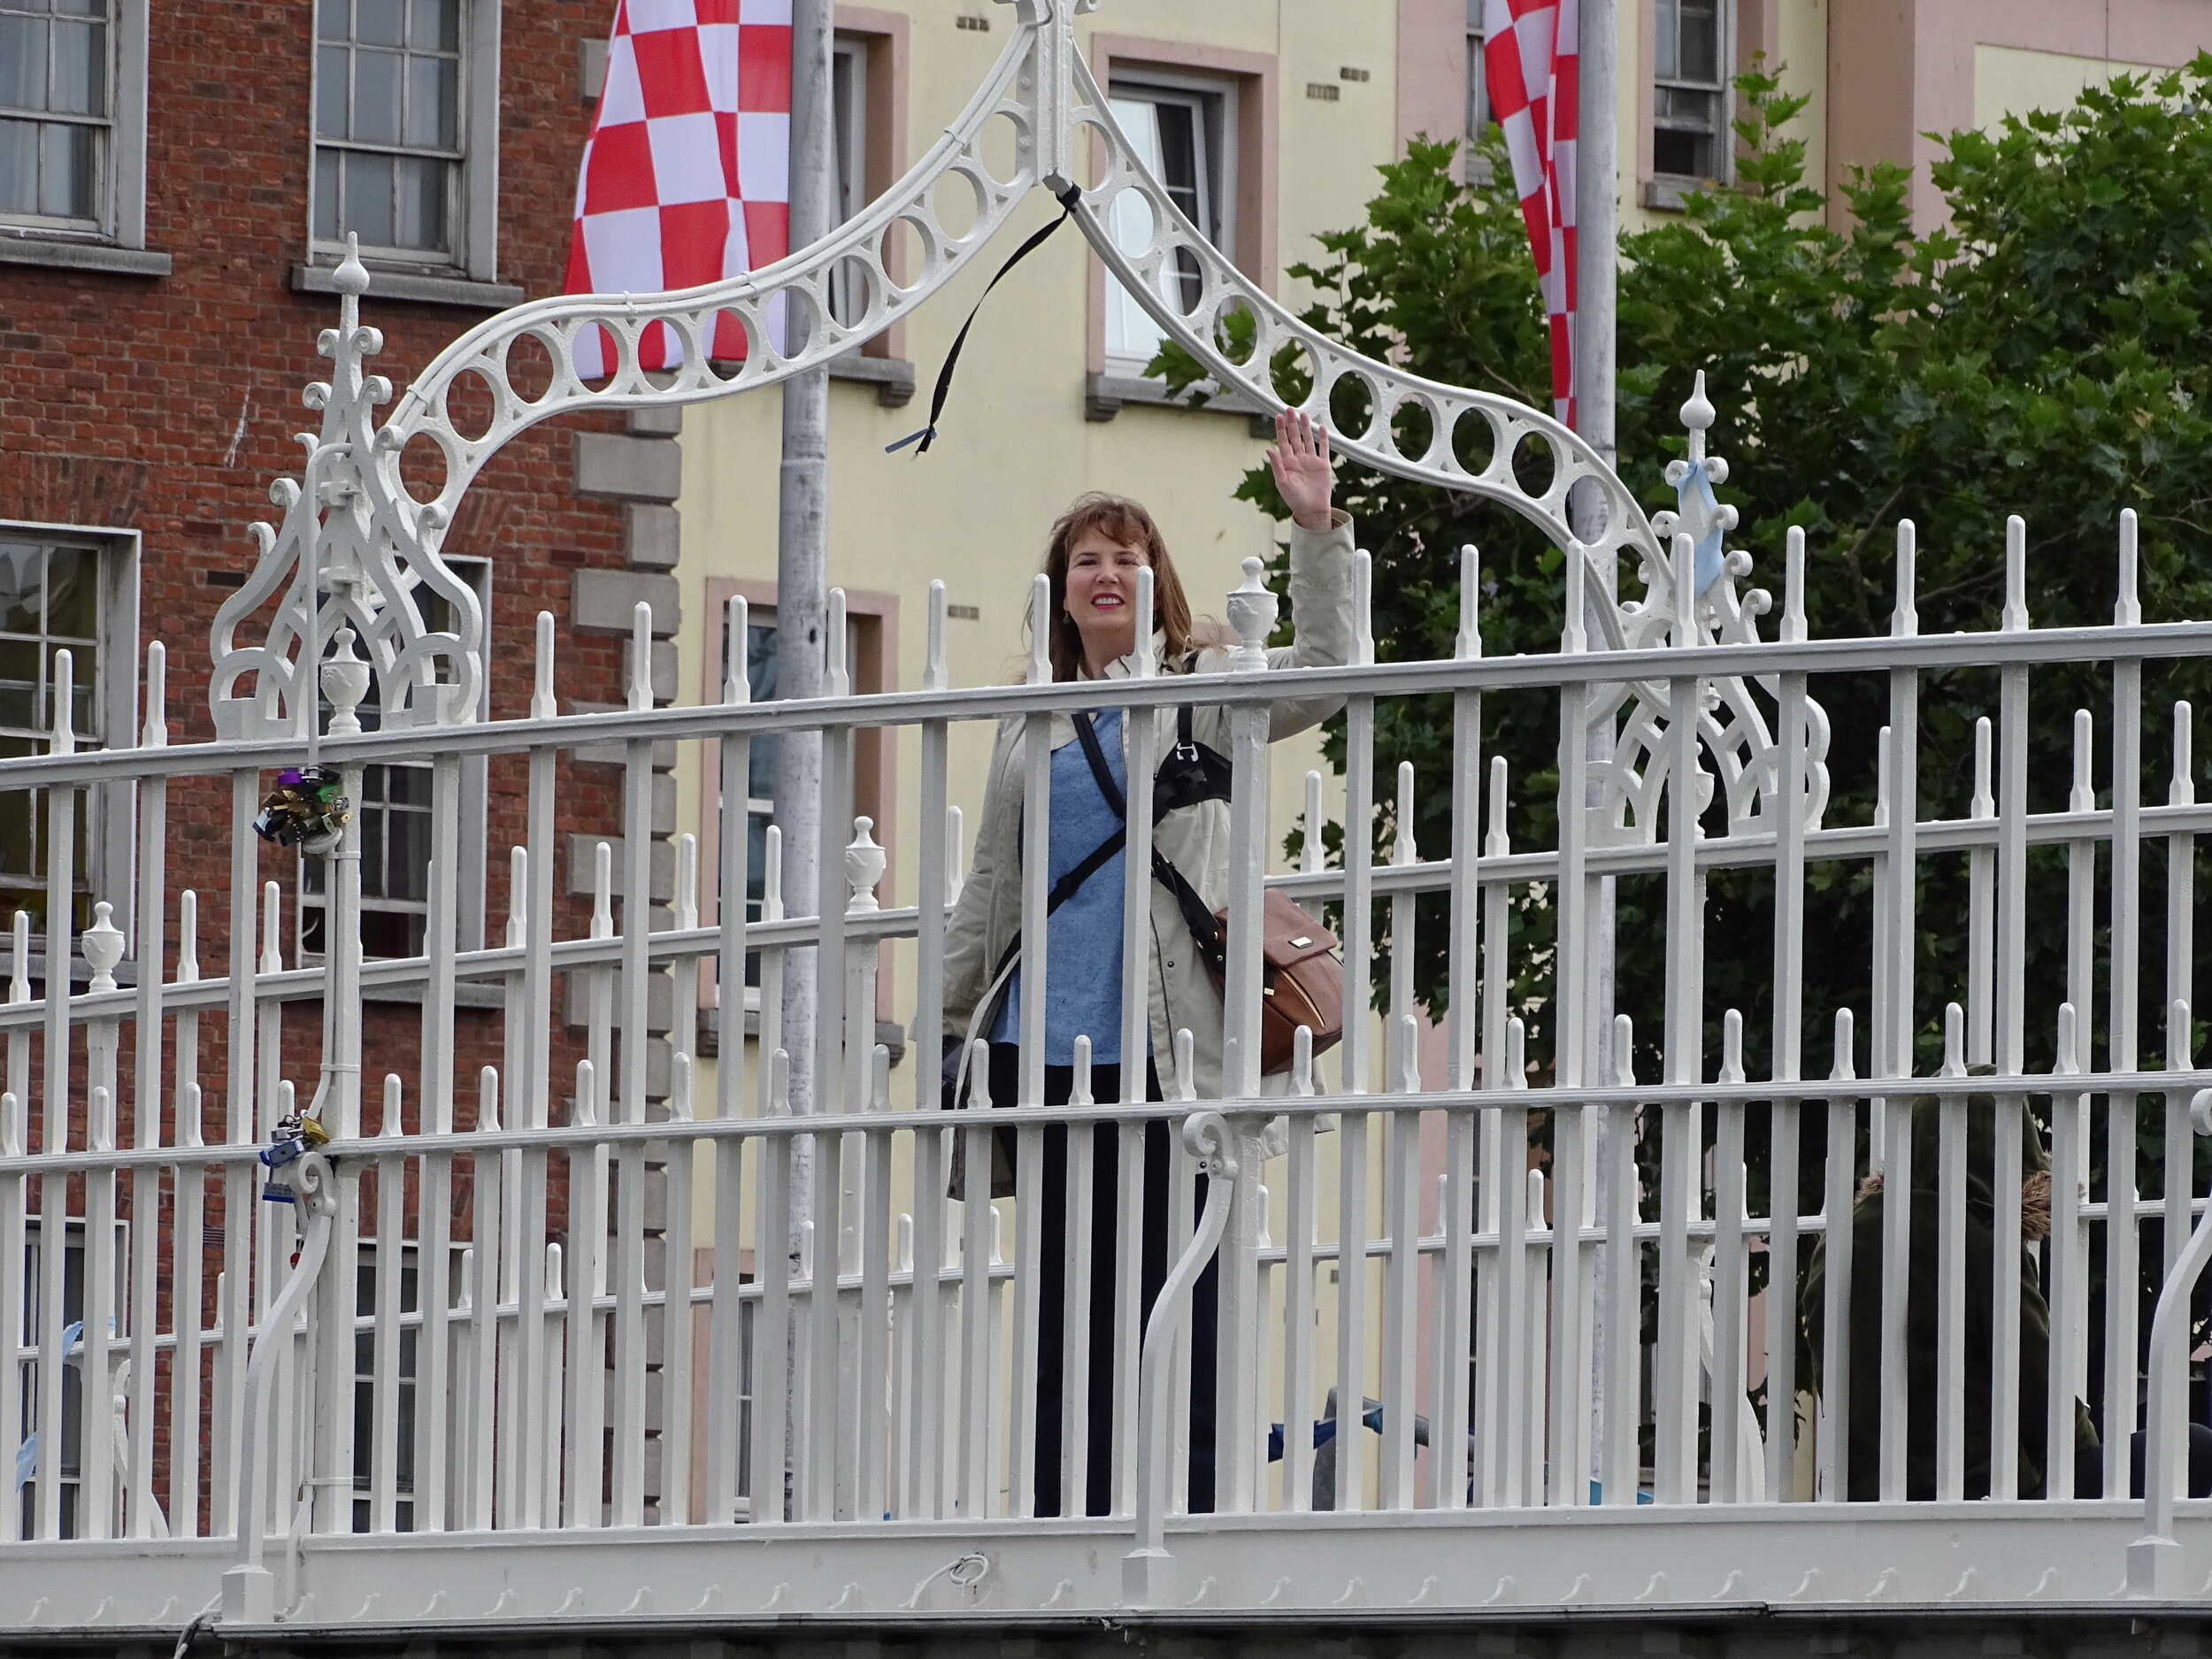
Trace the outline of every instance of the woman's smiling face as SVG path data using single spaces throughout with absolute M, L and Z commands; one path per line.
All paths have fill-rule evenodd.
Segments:
M 1140 545 L 1118 541 L 1101 528 L 1085 532 L 1070 550 L 1065 582 L 1064 604 L 1083 641 L 1086 660 L 1094 675 L 1134 649 L 1137 572 L 1149 564 L 1145 549 Z

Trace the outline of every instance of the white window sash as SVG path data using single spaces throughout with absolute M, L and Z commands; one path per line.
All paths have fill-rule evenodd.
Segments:
M 1234 259 L 1237 232 L 1233 209 L 1236 199 L 1236 88 L 1226 81 L 1148 72 L 1141 78 L 1117 79 L 1108 100 L 1133 147 L 1156 178 L 1161 174 L 1164 158 L 1156 110 L 1162 104 L 1181 104 L 1194 111 L 1194 166 L 1198 211 L 1194 220 L 1226 257 Z M 1103 342 L 1110 370 L 1140 374 L 1165 337 L 1158 326 L 1121 284 L 1108 276 Z M 1110 209 L 1110 229 L 1125 247 L 1138 243 L 1147 232 L 1148 209 L 1125 194 Z
M 148 76 L 148 33 L 150 0 L 111 0 L 108 30 L 109 112 L 102 118 L 25 112 L 25 119 L 96 127 L 103 134 L 98 195 L 92 220 L 51 219 L 36 214 L 12 215 L 0 221 L 14 231 L 63 241 L 97 241 L 125 249 L 142 250 L 145 245 L 146 114 Z
M 1733 178 L 1733 72 L 1736 60 L 1736 0 L 1716 0 L 1716 79 L 1708 81 L 1657 74 L 1655 51 L 1653 85 L 1655 91 L 1678 90 L 1712 96 L 1715 104 L 1713 179 L 1726 183 Z M 1657 121 L 1655 95 L 1653 133 L 1663 130 Z
M 326 139 L 315 134 L 312 111 L 319 107 L 321 52 L 311 52 L 309 185 L 305 227 L 306 244 L 319 263 L 333 263 L 343 254 L 343 242 L 320 239 L 316 235 L 315 158 L 322 150 L 444 158 L 452 164 L 448 199 L 449 252 L 388 247 L 363 250 L 381 264 L 457 268 L 473 281 L 497 281 L 497 217 L 503 0 L 463 0 L 457 120 L 460 148 L 446 150 Z M 317 27 L 311 12 L 308 26 L 311 35 Z
M 842 225 L 864 209 L 869 199 L 867 172 L 869 42 L 862 38 L 839 37 L 833 45 L 833 85 L 843 79 L 846 93 L 842 109 L 833 109 L 836 174 L 831 208 L 834 225 Z M 857 267 L 841 261 L 829 276 L 832 314 L 849 326 L 856 322 L 865 308 L 865 288 L 853 292 Z
M 100 617 L 92 696 L 98 716 L 100 746 L 129 747 L 138 741 L 141 534 L 136 531 L 35 521 L 0 520 L 0 534 L 97 547 Z M 94 897 L 111 902 L 115 922 L 135 949 L 134 909 L 136 784 L 127 780 L 87 787 L 82 801 L 86 859 L 78 874 Z

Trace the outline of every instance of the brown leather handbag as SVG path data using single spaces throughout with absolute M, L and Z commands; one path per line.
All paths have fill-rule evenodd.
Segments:
M 1339 941 L 1287 895 L 1279 890 L 1267 890 L 1262 910 L 1263 957 L 1261 1070 L 1263 1076 L 1286 1071 L 1292 1064 L 1297 1027 L 1308 1027 L 1316 1056 L 1341 1041 L 1343 1026 L 1343 965 L 1337 953 Z M 1225 976 L 1225 949 L 1208 952 L 1202 941 L 1200 948 L 1219 985 Z M 1225 909 L 1212 917 L 1225 948 L 1227 914 Z

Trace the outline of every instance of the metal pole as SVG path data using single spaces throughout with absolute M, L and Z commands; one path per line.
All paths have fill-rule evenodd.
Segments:
M 1578 108 L 1581 113 L 1575 158 L 1576 309 L 1573 370 L 1577 428 L 1609 466 L 1617 466 L 1615 418 L 1617 242 L 1617 0 L 1579 0 L 1578 37 Z M 1616 1075 L 1612 1047 L 1615 997 L 1615 881 L 1601 879 L 1590 913 L 1591 1031 L 1594 1038 L 1594 1076 L 1609 1080 Z M 1594 542 L 1600 533 L 1601 500 L 1595 488 L 1585 488 L 1570 503 L 1571 523 L 1578 538 Z M 1610 1170 L 1610 1135 L 1617 1131 L 1613 1110 L 1601 1116 L 1596 1170 Z M 1594 1456 L 1603 1443 L 1604 1391 L 1593 1388 L 1590 1444 Z M 1590 733 L 1588 752 L 1593 762 L 1609 759 L 1615 735 L 1609 725 Z M 1604 1298 L 1596 1297 L 1590 1356 L 1604 1354 Z M 1602 648 L 1594 601 L 1586 596 L 1586 634 L 1594 649 Z M 1608 593 L 1617 592 L 1616 560 L 1601 557 L 1594 566 Z M 1597 805 L 1595 784 L 1589 803 Z
M 1578 430 L 1611 466 L 1616 463 L 1615 411 L 1617 235 L 1617 0 L 1580 0 L 1578 23 L 1578 108 L 1585 115 L 1577 136 L 1575 181 L 1578 246 L 1574 378 Z M 1575 519 L 1578 534 L 1597 503 L 1586 497 Z
M 777 604 L 777 687 L 780 697 L 799 698 L 820 695 L 824 675 L 824 632 L 826 611 L 826 368 L 818 368 L 786 380 L 783 390 Z M 803 249 L 830 232 L 834 161 L 831 83 L 833 0 L 794 0 L 792 42 L 792 107 L 789 161 L 789 234 L 792 250 Z M 818 853 L 823 781 L 819 733 L 790 733 L 775 740 L 773 769 L 775 815 L 782 828 L 784 904 L 787 916 L 818 915 Z M 789 1098 L 794 1112 L 816 1111 L 814 1052 L 818 952 L 795 949 L 787 958 L 783 980 L 781 1042 L 788 1056 Z M 811 1214 L 812 1149 L 805 1140 L 795 1139 L 787 1215 L 791 1217 L 790 1254 L 795 1270 L 803 1218 Z M 792 345 L 809 322 L 803 311 L 793 304 L 784 321 Z M 835 1240 L 822 1245 L 834 1261 Z M 795 1357 L 799 1346 L 793 1340 L 785 1352 Z

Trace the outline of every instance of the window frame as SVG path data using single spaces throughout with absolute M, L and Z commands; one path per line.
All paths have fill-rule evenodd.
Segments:
M 832 127 L 835 173 L 832 206 L 833 231 L 863 211 L 871 199 L 869 168 L 871 46 L 866 38 L 842 32 L 833 38 L 832 49 Z M 847 280 L 852 273 L 843 261 L 829 273 L 829 299 L 833 316 L 849 326 L 864 307 L 854 305 Z
M 136 250 L 145 248 L 148 40 L 151 0 L 108 0 L 108 76 L 111 108 L 103 126 L 106 141 L 96 168 L 100 197 L 91 221 L 63 220 L 35 215 L 0 214 L 0 235 L 32 242 L 101 245 Z
M 1479 143 L 1492 119 L 1486 84 L 1486 35 L 1484 22 L 1485 0 L 1465 0 L 1464 35 L 1467 55 L 1467 85 L 1464 96 L 1464 148 L 1470 151 Z
M 1194 129 L 1201 152 L 1194 180 L 1201 211 L 1200 226 L 1218 250 L 1234 264 L 1239 246 L 1237 144 L 1239 89 L 1235 78 L 1144 66 L 1115 73 L 1105 85 L 1110 102 L 1141 101 L 1177 104 L 1194 111 Z M 1121 305 L 1120 285 L 1108 273 L 1102 346 L 1105 373 L 1140 377 L 1157 347 L 1139 356 L 1115 343 L 1116 316 Z
M 138 740 L 140 645 L 140 574 L 142 535 L 135 530 L 10 519 L 0 521 L 0 538 L 39 538 L 90 546 L 99 554 L 99 649 L 92 701 L 102 727 L 96 741 L 76 733 L 79 749 L 134 746 Z M 136 784 L 127 780 L 88 787 L 81 793 L 86 857 L 78 879 L 88 905 L 103 898 L 113 905 L 114 922 L 127 936 L 127 953 L 134 954 Z M 13 909 L 0 898 L 0 915 L 11 914 Z
M 910 19 L 905 13 L 879 7 L 838 4 L 835 8 L 834 40 L 837 46 L 850 50 L 865 76 L 863 98 L 862 166 L 858 171 L 861 198 L 856 211 L 887 191 L 908 171 L 907 106 Z M 895 362 L 905 369 L 905 321 L 897 320 L 858 347 L 859 357 Z M 900 284 L 909 280 L 903 242 L 893 239 L 891 280 Z M 849 378 L 874 380 L 881 398 L 887 382 L 864 373 Z M 903 392 L 892 402 L 903 403 L 913 392 L 910 369 Z M 840 378 L 838 365 L 832 364 L 832 378 Z
M 900 597 L 887 591 L 845 589 L 849 635 L 848 658 L 856 695 L 897 689 Z M 887 853 L 886 872 L 876 890 L 879 903 L 892 905 L 896 867 L 896 733 L 872 727 L 855 734 L 854 813 L 872 818 L 874 840 Z M 731 597 L 746 598 L 750 626 L 772 623 L 777 608 L 775 582 L 710 576 L 706 584 L 707 631 L 701 649 L 702 703 L 717 705 L 722 702 L 723 641 Z M 699 812 L 700 915 L 703 925 L 718 926 L 720 910 L 721 749 L 718 743 L 706 745 L 701 783 Z M 719 1008 L 715 961 L 703 956 L 698 984 L 699 1008 L 703 1011 Z M 878 982 L 878 1019 L 891 1018 L 892 987 L 887 953 Z M 748 987 L 743 1011 L 757 1015 L 759 1007 L 757 988 Z M 842 870 L 824 872 L 825 879 L 842 880 Z M 748 812 L 755 803 L 748 793 Z
M 1641 110 L 1641 143 L 1647 206 L 1678 207 L 1683 191 L 1732 182 L 1735 176 L 1733 121 L 1739 7 L 1736 0 L 1713 0 L 1716 17 L 1715 81 L 1690 81 L 1678 76 L 1663 80 L 1658 73 L 1658 5 L 1655 1 L 1647 12 L 1642 35 L 1645 55 Z M 1713 139 L 1716 170 L 1710 174 L 1680 173 L 1660 169 L 1655 159 L 1661 94 L 1671 88 L 1714 95 L 1717 117 Z
M 363 261 L 373 267 L 437 276 L 459 274 L 474 282 L 496 282 L 502 16 L 503 0 L 460 0 L 457 135 L 461 150 L 453 168 L 457 183 L 449 204 L 450 253 L 396 249 L 364 250 Z M 309 267 L 335 265 L 345 255 L 343 238 L 326 242 L 317 237 L 316 160 L 325 143 L 316 128 L 321 93 L 321 43 L 316 6 L 307 11 L 310 50 L 307 191 L 303 234 Z
M 1100 30 L 1091 33 L 1087 48 L 1094 79 L 1110 93 L 1118 84 L 1181 78 L 1235 86 L 1233 182 L 1225 193 L 1224 216 L 1233 227 L 1233 246 L 1224 250 L 1234 265 L 1263 294 L 1276 292 L 1280 134 L 1278 59 L 1271 53 Z M 1187 407 L 1185 400 L 1170 396 L 1164 383 L 1124 373 L 1125 357 L 1110 367 L 1106 348 L 1109 273 L 1094 251 L 1087 257 L 1086 419 L 1111 421 L 1126 404 Z M 1240 396 L 1216 393 L 1205 406 L 1220 412 L 1254 419 L 1265 412 Z M 1102 141 L 1093 135 L 1094 162 L 1102 158 Z

